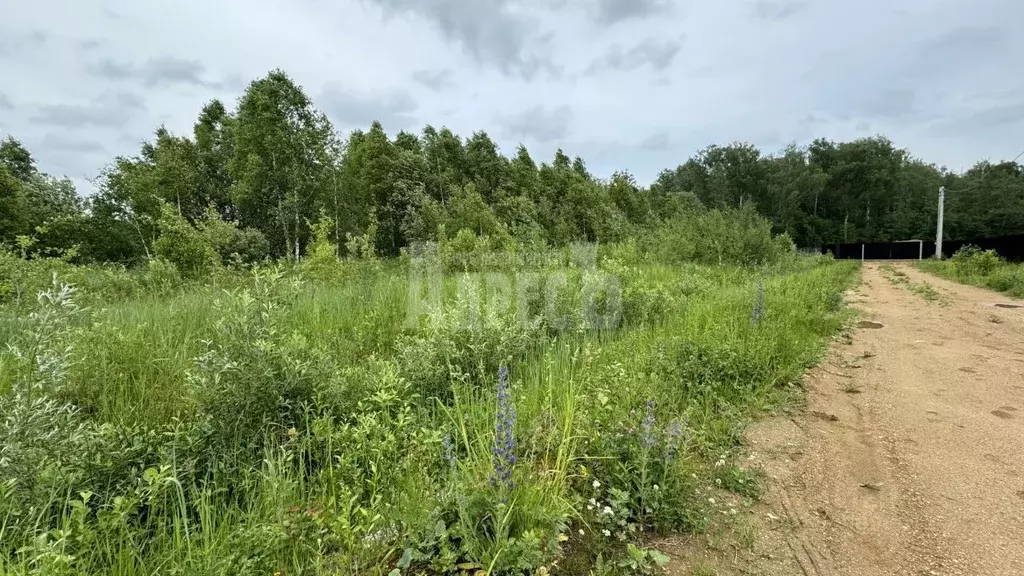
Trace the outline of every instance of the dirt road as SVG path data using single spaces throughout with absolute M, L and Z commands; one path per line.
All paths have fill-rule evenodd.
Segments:
M 846 296 L 861 315 L 848 340 L 834 344 L 827 361 L 807 374 L 807 409 L 787 417 L 774 417 L 754 425 L 747 436 L 749 459 L 768 473 L 768 493 L 755 511 L 757 540 L 743 561 L 719 568 L 717 573 L 877 576 L 904 575 L 1024 575 L 1024 308 L 1001 308 L 993 305 L 1012 301 L 996 293 L 939 279 L 905 265 L 885 266 L 871 262 L 863 267 L 863 283 Z

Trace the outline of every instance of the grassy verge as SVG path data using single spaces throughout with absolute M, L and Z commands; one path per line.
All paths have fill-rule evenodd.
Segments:
M 707 522 L 707 503 L 696 495 L 723 475 L 720 465 L 751 418 L 777 404 L 844 323 L 841 294 L 856 268 L 853 263 L 802 260 L 768 270 L 632 262 L 612 252 L 596 270 L 560 269 L 540 275 L 538 291 L 568 286 L 548 301 L 559 315 L 531 314 L 533 303 L 491 306 L 486 277 L 450 273 L 441 277 L 442 304 L 408 320 L 410 269 L 401 263 L 369 263 L 349 272 L 311 275 L 264 268 L 227 286 L 197 286 L 183 293 L 104 300 L 54 285 L 34 308 L 9 309 L 2 325 L 13 350 L 1 357 L 4 423 L 0 442 L 0 574 L 407 574 L 484 573 L 631 574 L 652 572 L 662 557 L 642 545 L 652 534 L 701 530 Z M 608 305 L 611 292 L 587 292 L 604 274 L 620 281 L 623 325 L 590 330 L 578 313 L 583 293 Z M 504 270 L 513 292 L 538 280 L 535 272 Z M 742 492 L 750 485 L 724 478 Z
M 1024 264 L 1009 263 L 1001 260 L 993 251 L 981 251 L 967 247 L 949 260 L 941 261 L 930 260 L 919 262 L 918 267 L 922 270 L 955 281 L 994 290 L 1016 298 L 1024 298 Z

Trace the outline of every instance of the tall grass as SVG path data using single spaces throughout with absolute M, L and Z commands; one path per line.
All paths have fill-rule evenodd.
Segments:
M 586 573 L 596 561 L 647 553 L 641 546 L 648 534 L 701 529 L 704 503 L 694 495 L 713 472 L 712 463 L 735 444 L 745 421 L 778 402 L 845 320 L 840 297 L 855 268 L 849 263 L 801 260 L 763 269 L 633 261 L 612 250 L 599 266 L 622 280 L 624 323 L 619 329 L 587 330 L 575 320 L 561 327 L 515 321 L 515 309 L 483 313 L 481 324 L 467 327 L 458 322 L 457 273 L 445 277 L 446 305 L 410 325 L 406 321 L 408 270 L 401 262 L 346 263 L 346 270 L 310 276 L 291 270 L 258 269 L 251 276 L 153 294 L 141 290 L 121 299 L 63 292 L 59 279 L 38 304 L 10 302 L 0 324 L 19 355 L 0 355 L 6 424 L 0 434 L 0 574 L 436 574 L 483 570 L 492 574 Z M 498 367 L 509 369 L 510 408 L 497 417 Z M 494 481 L 499 456 L 512 470 L 508 481 Z M 495 445 L 503 425 L 512 429 L 511 446 Z M 587 282 L 587 272 L 571 271 L 569 287 Z M 761 313 L 752 322 L 752 308 L 761 300 Z
M 923 270 L 956 281 L 1002 292 L 1016 298 L 1024 298 L 1024 265 L 1011 263 L 1003 260 L 992 250 L 983 251 L 973 246 L 966 246 L 955 254 L 951 259 L 943 261 L 930 260 L 919 262 L 918 267 Z

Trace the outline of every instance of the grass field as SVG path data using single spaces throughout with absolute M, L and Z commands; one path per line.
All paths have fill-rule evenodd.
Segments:
M 1024 298 L 1024 264 L 1004 262 L 992 251 L 983 251 L 969 245 L 949 259 L 942 261 L 930 260 L 919 262 L 918 267 L 923 270 L 956 281 L 1002 292 L 1016 298 Z
M 747 420 L 793 396 L 795 384 L 845 322 L 841 294 L 855 273 L 856 264 L 806 258 L 762 269 L 660 264 L 621 249 L 602 251 L 596 269 L 559 262 L 534 271 L 513 264 L 480 273 L 443 272 L 411 295 L 418 274 L 408 261 L 343 262 L 326 270 L 293 266 L 226 273 L 205 282 L 160 289 L 153 277 L 133 278 L 65 267 L 37 302 L 23 294 L 0 309 L 0 334 L 11 346 L 0 358 L 0 388 L 5 423 L 0 428 L 0 574 L 542 574 L 651 574 L 664 558 L 643 545 L 654 534 L 702 530 L 708 521 L 707 502 L 696 495 L 718 478 L 741 479 L 749 472 L 721 460 L 735 445 Z M 441 297 L 418 312 L 409 308 L 433 287 Z M 84 279 L 77 290 L 62 279 Z

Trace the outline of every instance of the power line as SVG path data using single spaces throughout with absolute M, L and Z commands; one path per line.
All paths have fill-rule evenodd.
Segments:
M 954 190 L 945 189 L 946 192 L 950 192 L 959 193 L 969 191 L 979 187 L 980 186 L 985 183 L 985 179 L 989 177 L 992 171 L 987 171 L 983 174 L 982 174 L 978 182 L 975 184 L 966 188 Z M 1017 163 L 1015 162 L 1024 155 L 1024 151 L 1023 151 L 1014 158 L 1014 159 L 1009 162 L 1013 163 Z
M 982 185 L 991 173 L 991 171 L 987 171 L 981 175 L 978 182 L 972 186 L 957 190 L 947 190 L 944 186 L 940 186 L 939 191 L 936 239 L 936 258 L 942 260 L 943 227 L 945 195 L 948 192 L 960 193 L 972 190 Z M 1018 159 L 1024 156 L 1024 150 L 1010 162 L 1015 164 Z

